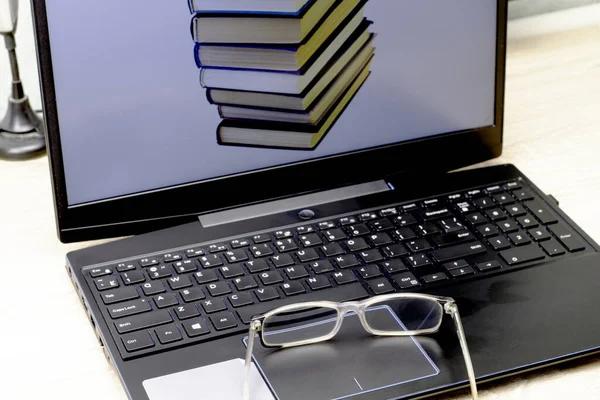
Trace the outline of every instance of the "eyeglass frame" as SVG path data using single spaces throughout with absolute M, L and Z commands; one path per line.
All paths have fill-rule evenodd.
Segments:
M 451 316 L 454 322 L 466 367 L 471 391 L 472 400 L 478 400 L 478 393 L 475 375 L 462 323 L 456 302 L 453 298 L 417 293 L 396 293 L 392 294 L 374 296 L 361 301 L 338 302 L 324 301 L 304 302 L 292 304 L 276 308 L 265 313 L 252 317 L 249 330 L 245 361 L 244 400 L 250 400 L 249 380 L 255 337 L 258 333 L 262 345 L 266 348 L 277 348 L 281 349 L 301 346 L 318 343 L 325 342 L 335 337 L 341 328 L 345 316 L 351 312 L 357 315 L 365 331 L 375 336 L 399 337 L 427 335 L 438 332 L 443 321 L 443 315 L 447 314 Z M 276 345 L 267 343 L 264 339 L 263 321 L 277 314 L 290 312 L 305 308 L 327 308 L 337 311 L 336 324 L 329 334 L 316 338 Z M 435 301 L 443 311 L 442 316 L 434 327 L 420 330 L 388 331 L 374 329 L 368 324 L 364 312 L 375 304 L 402 299 L 417 299 Z

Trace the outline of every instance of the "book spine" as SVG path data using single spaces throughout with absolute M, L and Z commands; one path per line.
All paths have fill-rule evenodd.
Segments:
M 188 5 L 190 12 L 190 13 L 194 13 L 194 9 L 193 0 L 188 0 Z
M 207 87 L 204 81 L 204 76 L 205 68 L 201 68 L 200 71 L 200 83 L 201 87 L 206 89 Z
M 198 68 L 202 68 L 202 65 L 199 53 L 200 47 L 199 43 L 194 46 L 194 57 L 196 64 Z
M 222 110 L 222 106 L 218 106 L 217 109 L 218 109 L 218 113 L 221 119 L 225 119 L 226 118 L 223 114 Z
M 211 89 L 207 89 L 206 92 L 206 97 L 210 105 L 211 104 L 215 104 L 215 103 L 212 97 L 211 92 L 212 91 Z

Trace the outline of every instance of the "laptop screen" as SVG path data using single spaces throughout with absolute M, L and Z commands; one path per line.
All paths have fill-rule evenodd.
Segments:
M 143 2 L 104 0 L 94 5 L 76 0 L 46 2 L 59 125 L 69 205 L 81 204 L 359 151 L 427 137 L 494 125 L 497 17 L 497 0 L 189 0 L 150 0 Z

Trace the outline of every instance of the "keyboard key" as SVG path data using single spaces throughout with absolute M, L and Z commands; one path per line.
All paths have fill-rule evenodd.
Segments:
M 167 344 L 181 340 L 182 340 L 182 336 L 177 327 L 173 324 L 169 324 L 155 329 L 155 333 L 158 339 L 161 344 Z
M 178 253 L 167 253 L 169 254 L 164 254 L 162 258 L 163 258 L 163 262 L 164 262 L 168 263 L 178 261 L 183 259 L 182 255 Z
M 153 281 L 155 282 L 147 282 L 142 285 L 141 286 L 143 293 L 147 296 L 151 296 L 156 294 L 165 292 L 166 291 L 162 282 L 158 281 Z
M 205 284 L 211 282 L 217 281 L 219 279 L 218 278 L 215 271 L 213 270 L 205 270 L 203 271 L 199 271 L 194 274 L 194 276 L 199 285 L 200 284 Z
M 394 227 L 393 223 L 391 222 L 387 219 L 381 219 L 376 221 L 372 221 L 370 224 L 373 229 L 378 232 L 381 232 L 393 229 Z
M 420 286 L 420 284 L 416 277 L 411 273 L 410 272 L 406 272 L 393 276 L 393 280 L 400 288 L 401 289 L 407 289 L 416 287 Z
M 356 270 L 363 279 L 368 279 L 381 276 L 382 274 L 377 265 L 368 265 L 359 268 Z
M 262 288 L 255 290 L 255 293 L 257 297 L 260 302 L 264 302 L 269 301 L 280 298 L 280 296 L 276 289 L 273 287 L 264 287 L 266 288 Z
M 501 205 L 505 205 L 514 203 L 516 201 L 515 200 L 510 194 L 506 193 L 498 193 L 500 194 L 495 194 L 493 197 L 496 202 Z
M 448 271 L 455 269 L 468 267 L 470 265 L 464 260 L 459 260 L 443 264 L 442 266 Z
M 438 272 L 440 273 L 431 274 L 423 276 L 422 278 L 425 283 L 431 283 L 441 281 L 449 279 L 448 278 L 446 274 L 442 272 Z
M 136 264 L 132 262 L 123 262 L 125 263 L 121 263 L 117 264 L 116 268 L 118 272 L 125 272 L 136 269 Z
M 236 249 L 244 247 L 248 247 L 250 244 L 250 240 L 248 239 L 235 239 L 229 242 L 232 249 Z
M 456 206 L 457 210 L 462 214 L 466 214 L 471 213 L 477 210 L 477 208 L 469 201 L 462 201 L 464 202 L 457 203 Z
M 223 265 L 223 262 L 219 255 L 220 254 L 208 254 L 210 255 L 200 256 L 199 261 L 204 268 L 211 268 Z
M 379 249 L 373 249 L 371 250 L 366 250 L 359 253 L 360 256 L 364 263 L 367 264 L 375 263 L 384 259 L 383 255 L 382 254 Z
M 512 182 L 511 182 L 504 185 L 503 188 L 506 190 L 517 190 L 522 188 L 520 187 L 522 187 L 520 183 L 516 181 Z
M 383 217 L 386 217 L 396 215 L 398 214 L 398 210 L 396 208 L 392 207 L 379 211 L 379 215 Z
M 335 258 L 335 260 L 339 267 L 342 269 L 350 268 L 359 265 L 359 263 L 356 257 L 352 254 L 348 254 L 346 255 L 342 255 Z
M 193 248 L 186 250 L 186 256 L 189 258 L 194 258 L 205 255 L 205 253 L 203 249 L 199 248 Z
M 296 265 L 294 266 L 286 267 L 284 271 L 287 276 L 290 280 L 295 280 L 307 277 L 309 275 L 305 267 L 301 265 Z
M 108 308 L 109 313 L 111 318 L 115 319 L 151 311 L 152 309 L 149 303 L 146 299 L 138 299 L 125 303 L 121 303 Z
M 172 275 L 171 268 L 167 265 L 162 264 L 164 265 L 153 266 L 148 269 L 147 270 L 147 274 L 148 273 L 151 279 L 158 279 L 167 277 Z
M 534 197 L 529 191 L 525 190 L 515 190 L 517 191 L 513 191 L 512 193 L 515 198 L 520 201 L 525 201 L 534 199 Z
M 275 232 L 274 235 L 277 240 L 281 240 L 286 238 L 290 238 L 293 237 L 293 233 L 291 230 L 287 229 L 286 230 L 282 230 L 278 231 Z
M 309 233 L 311 234 L 303 235 L 299 236 L 299 239 L 302 244 L 306 247 L 310 247 L 319 245 L 323 244 L 323 242 L 321 238 L 315 233 Z
M 301 235 L 304 235 L 310 233 L 315 232 L 315 228 L 313 226 L 307 225 L 305 226 L 301 226 L 296 228 L 296 232 Z
M 419 207 L 416 203 L 413 203 L 405 205 L 402 206 L 402 210 L 406 211 L 407 212 L 415 210 L 419 208 Z
M 441 263 L 457 259 L 461 259 L 467 257 L 487 252 L 487 249 L 479 242 L 471 242 L 471 243 L 456 245 L 451 247 L 435 250 L 431 254 L 437 261 Z
M 354 217 L 344 217 L 338 220 L 341 226 L 345 226 L 355 224 L 358 222 L 358 219 Z
M 485 197 L 481 197 L 474 200 L 473 201 L 474 204 L 481 209 L 485 209 L 490 208 L 495 206 L 495 204 L 493 200 L 489 197 L 487 196 L 483 196 Z
M 468 231 L 464 230 L 449 233 L 432 235 L 431 240 L 439 247 L 444 247 L 466 242 L 472 241 L 476 239 L 474 235 Z
M 374 246 L 378 247 L 386 245 L 393 243 L 393 241 L 390 236 L 386 233 L 379 233 L 369 236 L 369 238 Z
M 482 190 L 478 189 L 474 189 L 469 191 L 468 190 L 467 194 L 469 197 L 474 198 L 482 196 L 485 194 Z
M 475 212 L 467 215 L 465 217 L 470 224 L 475 225 L 481 224 L 487 222 L 487 221 L 484 216 L 480 213 L 479 212 Z
M 344 251 L 340 245 L 336 243 L 332 243 L 321 247 L 321 249 L 327 258 L 328 257 L 333 257 L 344 253 Z
M 560 243 L 570 252 L 575 252 L 584 250 L 586 246 L 573 232 L 573 231 L 564 224 L 562 223 L 549 227 L 550 231 L 555 235 Z
M 403 241 L 413 239 L 417 237 L 417 235 L 412 229 L 407 227 L 403 227 L 398 229 L 393 232 L 394 235 L 398 240 Z
M 408 254 L 408 251 L 404 245 L 400 244 L 395 244 L 393 245 L 387 246 L 383 248 L 383 251 L 388 258 L 394 258 L 403 256 Z
M 345 244 L 351 252 L 355 252 L 369 248 L 369 247 L 365 240 L 361 238 L 355 238 L 357 239 L 346 240 Z
M 488 241 L 491 246 L 492 246 L 494 250 L 498 251 L 499 250 L 503 250 L 511 247 L 511 245 L 509 241 L 506 237 L 502 236 L 498 236 L 493 238 Z
M 490 224 L 487 224 L 479 226 L 478 225 L 477 229 L 481 235 L 482 235 L 486 238 L 494 236 L 498 234 L 499 233 L 499 229 L 494 225 Z
M 485 192 L 489 194 L 494 193 L 496 193 L 502 190 L 502 187 L 498 185 L 494 185 L 494 186 L 489 187 L 485 189 Z
M 268 256 L 273 254 L 273 250 L 271 248 L 268 244 L 269 243 L 262 243 L 264 244 L 260 244 L 250 247 L 250 250 L 254 257 L 258 258 Z
M 528 235 L 524 232 L 520 231 L 520 232 L 513 233 L 509 235 L 508 234 L 509 238 L 514 245 L 519 246 L 525 245 L 531 243 L 531 240 Z
M 426 200 L 421 203 L 422 207 L 426 207 L 424 208 L 430 207 L 434 207 L 438 206 L 440 202 L 439 199 L 428 199 L 430 200 Z
M 227 283 L 225 282 L 215 282 L 213 283 L 207 284 L 206 287 L 208 291 L 211 296 L 216 297 L 226 294 L 231 293 L 231 289 Z
M 201 288 L 197 287 L 194 287 L 180 291 L 180 295 L 184 302 L 188 303 L 204 299 L 205 295 Z
M 286 252 L 293 251 L 298 249 L 298 245 L 297 244 L 294 240 L 293 238 L 289 238 L 285 239 L 279 240 L 275 242 L 275 245 L 279 252 Z
M 529 214 L 527 214 L 518 218 L 517 217 L 517 222 L 524 228 L 526 229 L 535 228 L 539 226 L 539 224 L 536 219 Z
M 220 268 L 221 273 L 225 279 L 231 279 L 239 276 L 243 276 L 245 274 L 241 264 L 235 264 L 226 266 Z
M 431 235 L 441 232 L 441 229 L 436 225 L 432 223 L 425 223 L 421 225 L 416 226 L 418 227 L 417 228 L 420 232 L 422 236 Z
M 288 254 L 281 254 L 273 256 L 270 259 L 276 268 L 283 268 L 283 267 L 295 264 L 295 263 L 292 257 Z
M 204 300 L 199 303 L 206 313 L 212 313 L 224 310 L 227 308 L 223 301 L 219 298 L 214 298 L 216 299 L 208 299 Z
M 122 334 L 142 329 L 146 329 L 152 327 L 172 322 L 172 318 L 167 310 L 160 310 L 123 318 L 115 321 L 115 326 L 118 332 Z
M 450 275 L 454 278 L 459 278 L 467 276 L 474 274 L 474 271 L 472 267 L 468 266 L 460 268 L 449 270 Z
M 184 320 L 201 315 L 200 314 L 198 310 L 194 304 L 187 304 L 185 305 L 181 305 L 174 308 L 174 310 L 177 316 L 180 320 Z
M 552 212 L 544 205 L 543 205 L 541 201 L 534 200 L 524 203 L 526 207 L 530 210 L 532 214 L 540 220 L 542 224 L 546 225 L 551 224 L 558 222 L 557 216 Z
M 566 254 L 566 251 L 563 246 L 561 246 L 558 242 L 558 241 L 553 238 L 552 239 L 541 243 L 541 245 L 543 249 L 549 256 L 554 257 Z
M 268 271 L 260 274 L 259 277 L 261 281 L 264 285 L 270 285 L 278 283 L 283 282 L 283 279 L 278 271 Z
M 429 265 L 433 264 L 432 263 L 432 262 L 428 256 L 424 254 L 420 254 L 416 255 L 410 256 L 406 259 L 410 264 L 412 267 L 417 268 Z
M 457 202 L 462 200 L 466 197 L 464 195 L 460 194 L 453 194 L 447 196 L 447 200 L 451 202 Z
M 504 219 L 507 217 L 507 213 L 503 210 L 499 208 L 495 208 L 488 210 L 485 212 L 488 217 L 493 221 L 496 221 Z
M 332 221 L 326 221 L 318 223 L 318 227 L 321 231 L 322 230 L 332 229 L 336 227 L 335 223 Z
M 140 260 L 139 261 L 139 265 L 142 267 L 147 267 L 157 265 L 159 264 L 159 260 L 156 258 L 144 258 Z
M 294 281 L 292 282 L 288 282 L 281 285 L 281 288 L 286 295 L 288 296 L 292 296 L 307 292 L 306 291 L 306 290 L 301 283 L 302 282 Z
M 379 278 L 372 280 L 367 283 L 368 285 L 375 295 L 379 295 L 394 292 L 394 289 L 391 283 L 385 278 Z
M 248 260 L 249 259 L 247 254 L 246 253 L 243 249 L 234 249 L 236 250 L 227 251 L 224 253 L 226 258 L 229 263 L 235 263 Z
M 191 286 L 192 286 L 192 284 L 189 277 L 185 275 L 183 276 L 176 276 L 168 278 L 167 281 L 169 285 L 172 290 L 177 290 Z
M 228 296 L 229 301 L 234 308 L 238 308 L 244 306 L 254 304 L 254 302 L 251 295 L 247 292 L 243 292 L 243 293 L 232 294 Z
M 194 261 L 190 260 L 182 260 L 184 261 L 179 261 L 172 264 L 174 269 L 178 274 L 182 274 L 192 272 L 197 270 L 198 268 Z
M 208 334 L 211 333 L 207 325 L 203 319 L 199 318 L 194 319 L 185 321 L 182 325 L 187 335 L 192 338 Z
M 351 236 L 356 237 L 366 235 L 370 233 L 370 230 L 365 223 L 361 224 L 356 224 L 349 227 L 349 231 L 351 235 Z
M 297 302 L 318 301 L 327 300 L 337 302 L 353 301 L 367 298 L 368 294 L 360 283 L 354 283 L 346 285 L 332 288 L 324 292 L 312 292 L 296 297 L 291 297 L 272 302 L 260 303 L 239 309 L 237 312 L 241 320 L 244 324 L 248 324 L 253 316 L 261 314 L 273 309 L 286 305 L 293 304 Z M 351 271 L 343 271 L 347 273 Z
M 405 244 L 411 252 L 415 253 L 428 250 L 432 248 L 431 244 L 426 240 L 426 239 L 422 238 L 421 239 L 417 239 L 409 241 L 408 240 Z
M 172 306 L 179 304 L 179 303 L 174 293 L 168 292 L 167 293 L 161 294 L 158 295 L 153 298 L 156 305 L 159 309 L 160 309 Z
M 94 283 L 97 289 L 100 291 L 111 289 L 119 287 L 119 282 L 113 277 L 108 276 L 110 277 L 105 277 L 94 279 Z
M 227 245 L 223 243 L 219 243 L 217 244 L 213 244 L 209 246 L 208 245 L 208 249 L 211 254 L 216 253 L 224 252 L 224 251 L 228 250 Z
M 217 331 L 221 331 L 233 328 L 237 326 L 237 323 L 234 318 L 232 312 L 223 312 L 211 315 L 209 318 Z
M 320 261 L 316 261 L 309 264 L 311 268 L 315 273 L 316 274 L 323 274 L 329 272 L 334 271 L 334 269 L 330 261 L 326 260 L 318 260 Z
M 408 270 L 408 267 L 401 260 L 397 259 L 391 259 L 393 260 L 385 261 L 381 262 L 380 264 L 389 274 L 393 274 L 406 271 Z
M 134 287 L 124 287 L 122 288 L 116 289 L 101 293 L 101 298 L 102 296 L 103 303 L 107 305 L 121 302 L 123 301 L 135 299 L 139 297 L 138 293 Z
M 245 276 L 243 277 L 237 278 L 233 280 L 234 284 L 236 287 L 238 291 L 240 291 L 252 289 L 257 287 L 258 286 L 253 276 Z
M 113 272 L 111 268 L 95 268 L 91 270 L 90 271 L 90 275 L 92 278 L 101 277 L 99 276 L 109 275 Z
M 528 212 L 520 205 L 518 204 L 514 204 L 507 207 L 506 208 L 511 217 L 519 217 L 524 215 Z
M 333 274 L 333 278 L 338 285 L 342 285 L 350 283 L 357 281 L 356 277 L 352 271 L 339 271 L 341 272 L 336 272 Z
M 265 234 L 258 234 L 260 235 L 256 235 L 252 238 L 255 244 L 260 244 L 268 242 L 270 242 L 271 239 L 269 235 Z
M 500 252 L 500 256 L 510 265 L 514 265 L 537 260 L 544 259 L 545 255 L 537 245 L 533 244 L 531 245 L 523 246 Z
M 359 220 L 365 222 L 363 221 L 368 221 L 373 220 L 378 218 L 377 214 L 374 212 L 364 212 L 366 213 L 361 213 L 359 216 Z
M 541 242 L 547 240 L 551 238 L 551 236 L 545 228 L 540 228 L 536 229 L 532 229 L 527 232 L 533 237 L 533 240 L 537 242 Z
M 442 226 L 443 230 L 447 233 L 449 233 L 457 231 L 461 231 L 465 229 L 463 224 L 459 222 L 457 218 L 447 218 L 442 220 L 441 219 L 440 223 Z
M 501 268 L 501 264 L 496 260 L 486 262 L 478 263 L 476 266 L 479 271 L 484 272 L 493 270 Z
M 427 221 L 439 219 L 444 218 L 451 216 L 451 214 L 448 208 L 429 208 L 424 211 L 422 215 L 424 220 Z
M 319 290 L 331 287 L 332 286 L 330 282 L 327 278 L 326 276 L 320 275 L 319 276 L 313 277 L 306 279 L 306 281 L 309 286 L 313 291 L 315 290 Z
M 510 233 L 515 232 L 519 230 L 519 226 L 517 224 L 514 220 L 508 219 L 508 220 L 497 223 L 501 231 L 506 234 L 506 233 Z
M 315 249 L 309 248 L 297 251 L 296 254 L 301 262 L 307 262 L 319 259 L 320 257 L 316 251 Z
M 245 264 L 248 269 L 251 273 L 256 273 L 264 271 L 270 269 L 267 263 L 264 259 L 256 259 L 258 260 L 247 261 Z
M 124 336 L 121 338 L 123 343 L 125 347 L 128 352 L 133 352 L 156 346 L 151 337 L 147 331 L 143 331 Z
M 333 242 L 341 240 L 346 238 L 347 237 L 345 233 L 342 229 L 336 228 L 324 231 L 324 234 L 327 239 L 331 242 Z

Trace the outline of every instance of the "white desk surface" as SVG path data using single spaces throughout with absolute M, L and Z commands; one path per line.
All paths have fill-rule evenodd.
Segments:
M 0 398 L 8 400 L 50 398 L 73 399 L 126 399 L 125 394 L 116 375 L 107 364 L 84 312 L 63 267 L 66 252 L 92 243 L 62 245 L 56 236 L 47 158 L 20 163 L 0 161 L 0 272 L 4 280 L 0 290 Z M 541 188 L 559 199 L 564 210 L 594 238 L 600 241 L 600 111 L 600 5 L 510 23 L 508 50 L 505 145 L 503 156 L 486 164 L 514 163 Z M 600 399 L 600 355 L 487 385 L 481 387 L 481 399 Z M 466 392 L 446 399 L 467 399 Z M 5 70 L 5 60 L 0 58 L 0 72 Z M 33 104 L 39 104 L 39 98 L 33 98 Z

